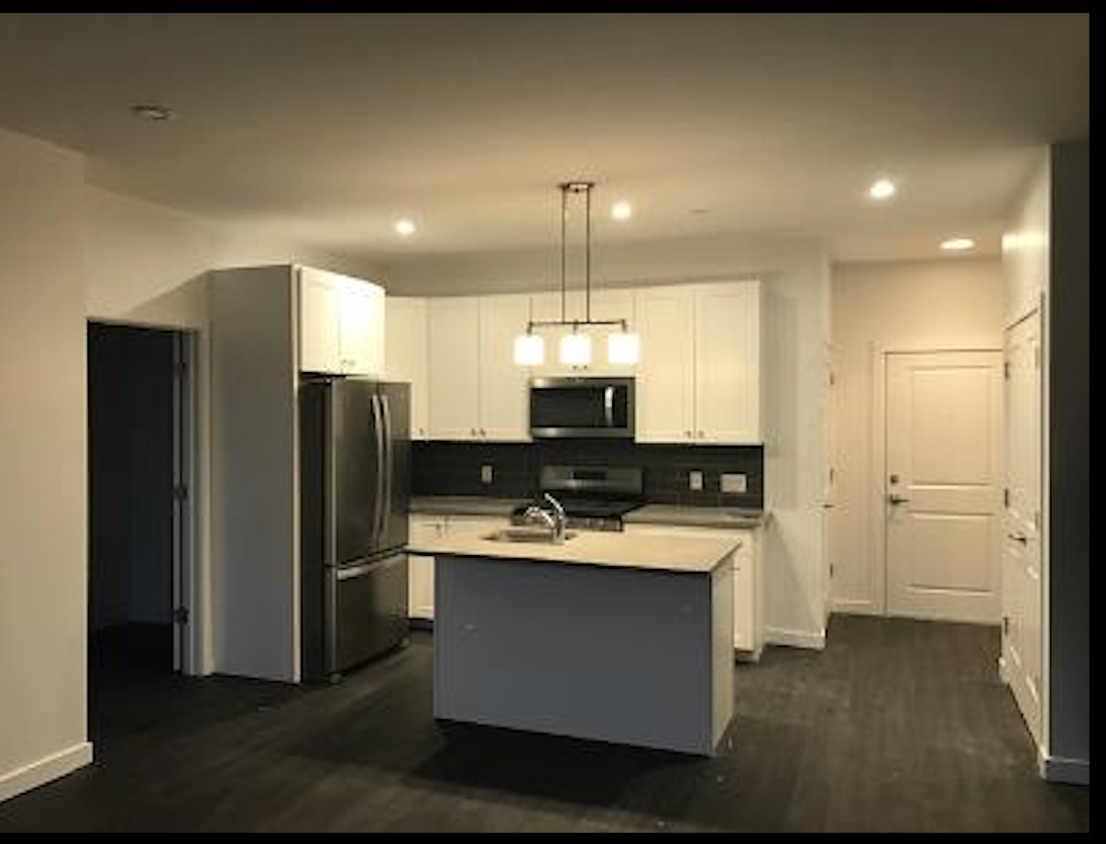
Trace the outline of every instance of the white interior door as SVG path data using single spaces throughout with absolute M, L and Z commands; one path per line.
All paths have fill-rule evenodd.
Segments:
M 998 624 L 1000 619 L 1001 565 L 1003 541 L 1002 504 L 1002 354 L 998 352 L 889 353 L 886 363 L 886 507 L 887 593 L 889 614 L 919 618 Z
M 1043 630 L 1042 621 L 1043 596 L 1041 534 L 1042 437 L 1041 350 L 1040 316 L 1035 313 L 1006 332 L 1006 483 L 1007 491 L 1003 568 L 1004 669 L 1006 678 L 1034 737 L 1041 743 Z

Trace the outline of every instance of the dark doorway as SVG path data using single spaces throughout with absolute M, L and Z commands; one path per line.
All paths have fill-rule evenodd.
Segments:
M 179 577 L 176 520 L 178 400 L 176 379 L 180 337 L 175 332 L 91 323 L 88 336 L 89 407 L 90 595 L 90 682 L 95 722 L 99 691 L 115 687 L 120 675 L 173 674 L 177 669 L 176 581 Z

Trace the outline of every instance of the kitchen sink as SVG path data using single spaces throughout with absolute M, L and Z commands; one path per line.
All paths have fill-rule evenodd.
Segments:
M 558 544 L 551 532 L 543 528 L 513 527 L 499 530 L 483 536 L 484 540 L 506 543 L 522 543 L 554 545 Z M 569 531 L 564 536 L 565 541 L 570 541 L 576 537 L 577 533 Z

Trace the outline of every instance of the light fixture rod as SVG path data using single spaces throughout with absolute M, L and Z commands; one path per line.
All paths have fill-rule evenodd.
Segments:
M 569 183 L 561 184 L 562 197 L 561 220 L 561 322 L 567 321 L 567 227 Z
M 628 331 L 628 321 L 623 319 L 621 320 L 598 320 L 588 319 L 586 320 L 556 320 L 532 321 L 528 323 L 528 333 L 532 333 L 533 329 L 544 328 L 562 327 L 611 326 L 620 326 L 624 331 Z

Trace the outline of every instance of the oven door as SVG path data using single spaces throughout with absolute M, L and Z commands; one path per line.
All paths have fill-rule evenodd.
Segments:
M 580 379 L 536 379 L 532 382 L 530 394 L 531 432 L 535 439 L 575 438 L 633 439 L 635 432 L 634 379 Z

